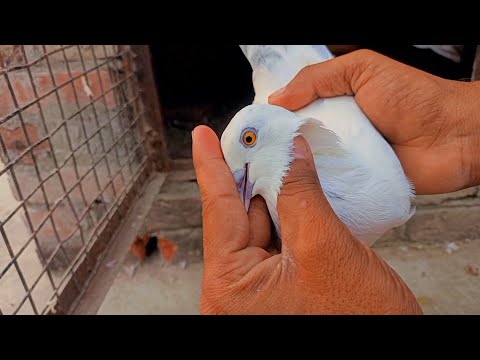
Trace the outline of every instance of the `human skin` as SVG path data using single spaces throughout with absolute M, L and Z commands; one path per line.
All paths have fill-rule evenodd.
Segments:
M 265 202 L 258 196 L 252 199 L 248 214 L 240 199 L 234 179 L 224 159 L 218 138 L 212 130 L 201 125 L 193 131 L 193 158 L 202 197 L 204 244 L 204 269 L 201 308 L 201 314 L 421 314 L 421 309 L 412 293 L 398 275 L 371 249 L 352 236 L 346 227 L 336 215 L 324 196 L 307 142 L 301 137 L 295 138 L 295 159 L 282 188 L 278 201 L 279 214 L 283 233 L 281 254 L 271 250 L 270 220 Z
M 417 194 L 435 194 L 452 192 L 480 184 L 480 82 L 465 82 L 444 79 L 406 65 L 369 50 L 359 50 L 325 62 L 303 68 L 287 86 L 271 96 L 268 102 L 293 110 L 298 110 L 318 98 L 325 98 L 352 94 L 360 107 L 391 145 L 399 158 L 407 175 L 414 185 Z
M 266 205 L 260 197 L 254 197 L 247 215 L 239 198 L 234 180 L 223 158 L 218 139 L 211 129 L 201 126 L 193 132 L 193 150 L 195 167 L 202 195 L 205 261 L 201 309 L 201 314 L 421 314 L 421 308 L 404 282 L 373 250 L 354 238 L 330 207 L 321 189 L 308 145 L 300 136 L 295 142 L 296 158 L 282 188 L 278 202 L 281 225 L 284 230 L 281 253 L 272 252 L 270 226 Z M 283 89 L 271 96 L 270 103 L 292 110 L 299 109 L 316 99 L 352 94 L 361 108 L 393 147 L 419 195 L 449 192 L 480 184 L 478 152 L 480 145 L 480 88 L 479 83 L 467 83 L 441 79 L 367 50 L 360 50 L 323 63 L 306 67 Z

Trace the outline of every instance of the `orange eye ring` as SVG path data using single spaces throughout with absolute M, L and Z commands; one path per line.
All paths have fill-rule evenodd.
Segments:
M 253 131 L 247 131 L 243 133 L 242 140 L 245 146 L 254 146 L 256 142 L 257 138 L 257 134 Z

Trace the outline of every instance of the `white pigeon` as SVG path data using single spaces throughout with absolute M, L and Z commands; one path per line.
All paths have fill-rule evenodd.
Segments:
M 232 119 L 221 136 L 221 145 L 225 160 L 233 174 L 242 200 L 248 212 L 251 197 L 258 195 L 264 197 L 278 236 L 281 241 L 281 230 L 277 207 L 277 199 L 293 159 L 294 138 L 300 134 L 306 139 L 312 151 L 319 179 L 326 197 L 336 214 L 347 226 L 353 235 L 370 246 L 387 231 L 408 221 L 415 211 L 413 186 L 407 178 L 397 157 L 392 149 L 363 113 L 352 96 L 345 96 L 317 100 L 296 112 L 268 104 L 268 96 L 289 83 L 303 67 L 334 58 L 325 45 L 240 45 L 253 70 L 254 103 L 243 108 Z

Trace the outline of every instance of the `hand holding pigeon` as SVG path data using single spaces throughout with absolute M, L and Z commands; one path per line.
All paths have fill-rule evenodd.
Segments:
M 302 70 L 281 92 L 270 97 L 269 102 L 292 110 L 303 108 L 318 98 L 330 98 L 345 94 L 355 96 L 356 101 L 362 110 L 392 146 L 417 194 L 432 194 L 452 192 L 480 184 L 480 82 L 466 82 L 443 79 L 406 65 L 369 50 L 359 50 L 329 61 L 310 66 Z
M 238 185 L 224 159 L 218 139 L 211 129 L 199 127 L 193 133 L 194 162 L 202 195 L 205 262 L 201 312 L 205 314 L 324 314 L 421 313 L 421 309 L 412 294 L 397 274 L 370 249 L 350 234 L 328 206 L 323 188 L 312 170 L 311 150 L 307 151 L 307 161 L 302 160 L 299 151 L 306 142 L 297 135 L 293 147 L 298 152 L 278 197 L 279 222 L 282 226 L 284 248 L 280 254 L 270 253 L 271 237 L 267 207 L 259 197 L 253 197 L 247 214 L 238 193 Z M 286 87 L 282 94 L 270 98 L 270 102 L 293 111 L 304 107 L 316 99 L 352 94 L 361 108 L 392 145 L 419 193 L 448 192 L 480 184 L 480 82 L 468 83 L 443 80 L 369 51 L 358 51 L 302 70 Z M 238 140 L 250 143 L 257 139 L 246 133 Z M 320 171 L 319 177 L 326 175 Z
M 374 251 L 352 236 L 348 229 L 331 208 L 322 190 L 308 144 L 302 137 L 295 138 L 294 160 L 278 199 L 279 214 L 283 232 L 281 254 L 268 251 L 271 247 L 271 236 L 267 209 L 260 197 L 253 198 L 247 215 L 238 193 L 235 182 L 223 157 L 218 138 L 212 130 L 202 125 L 193 132 L 193 153 L 198 182 L 202 193 L 204 244 L 204 273 L 201 310 L 201 314 L 420 314 L 421 310 L 412 293 L 401 279 Z

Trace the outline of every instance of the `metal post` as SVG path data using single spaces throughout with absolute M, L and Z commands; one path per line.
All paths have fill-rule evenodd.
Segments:
M 472 79 L 472 81 L 476 81 L 480 80 L 480 45 L 477 45 L 476 54 L 473 66 Z
M 132 45 L 131 48 L 136 57 L 136 64 L 140 67 L 137 71 L 142 90 L 142 100 L 146 107 L 148 126 L 146 133 L 149 146 L 148 151 L 151 158 L 155 165 L 156 170 L 168 171 L 170 168 L 170 160 L 168 154 L 164 123 L 159 96 L 155 82 L 155 77 L 152 65 L 152 59 L 150 50 L 148 45 Z

